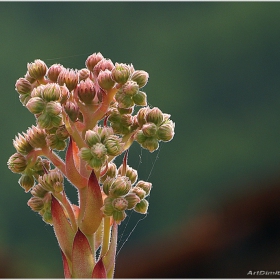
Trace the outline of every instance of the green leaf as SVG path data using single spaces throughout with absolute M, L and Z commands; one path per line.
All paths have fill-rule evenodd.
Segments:
M 72 261 L 72 277 L 75 278 L 91 278 L 94 265 L 94 260 L 92 252 L 88 241 L 85 235 L 78 228 L 78 230 L 75 236 L 73 244 Z

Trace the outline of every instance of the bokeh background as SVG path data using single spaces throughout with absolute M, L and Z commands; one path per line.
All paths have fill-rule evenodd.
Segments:
M 0 2 L 0 76 L 1 92 L 0 111 L 1 121 L 0 202 L 0 277 L 54 278 L 63 277 L 61 257 L 52 228 L 42 222 L 40 216 L 31 211 L 26 203 L 30 196 L 23 191 L 17 183 L 19 176 L 10 172 L 6 164 L 9 156 L 15 152 L 11 141 L 17 133 L 24 131 L 35 122 L 34 117 L 22 106 L 14 89 L 15 81 L 26 73 L 26 64 L 40 58 L 49 66 L 54 63 L 60 63 L 67 67 L 82 69 L 87 56 L 98 51 L 114 62 L 132 63 L 136 69 L 146 70 L 151 77 L 145 89 L 150 106 L 157 106 L 167 113 L 176 124 L 174 140 L 169 143 L 163 143 L 158 151 L 151 154 L 143 150 L 135 142 L 130 152 L 129 164 L 134 168 L 139 167 L 140 179 L 149 179 L 153 184 L 150 200 L 149 214 L 143 219 L 135 213 L 120 228 L 119 246 L 121 250 L 117 258 L 116 277 L 124 278 L 189 277 L 247 277 L 249 271 L 280 271 L 280 124 L 280 3 L 244 2 L 7 2 Z M 76 195 L 70 187 L 66 187 L 70 197 L 76 200 Z

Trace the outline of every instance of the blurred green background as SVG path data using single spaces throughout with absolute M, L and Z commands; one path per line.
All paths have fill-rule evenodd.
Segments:
M 17 183 L 19 176 L 10 172 L 6 165 L 8 158 L 15 152 L 11 141 L 18 132 L 26 131 L 28 127 L 35 123 L 34 118 L 20 103 L 14 85 L 17 79 L 25 75 L 27 62 L 40 58 L 49 66 L 54 63 L 60 63 L 67 67 L 81 69 L 88 55 L 99 51 L 114 62 L 132 63 L 136 69 L 143 69 L 150 74 L 149 84 L 143 89 L 147 92 L 149 104 L 171 114 L 171 118 L 176 124 L 174 141 L 161 144 L 159 153 L 148 154 L 135 143 L 130 151 L 129 164 L 135 168 L 139 166 L 140 179 L 148 179 L 153 183 L 148 216 L 139 223 L 122 248 L 131 248 L 146 244 L 183 224 L 187 225 L 190 220 L 201 212 L 213 209 L 225 199 L 237 194 L 257 191 L 254 187 L 245 188 L 252 182 L 279 178 L 280 162 L 280 93 L 280 3 L 242 2 L 67 2 L 0 2 L 0 82 L 2 86 L 0 107 L 1 123 L 0 231 L 0 277 L 63 277 L 60 253 L 52 228 L 44 224 L 39 216 L 30 210 L 26 203 L 30 196 Z M 133 213 L 128 224 L 123 225 L 120 230 L 123 234 L 120 246 L 142 216 Z M 68 187 L 71 197 L 75 198 L 75 193 Z

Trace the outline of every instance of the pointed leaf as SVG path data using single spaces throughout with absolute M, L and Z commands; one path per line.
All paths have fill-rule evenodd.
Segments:
M 67 177 L 72 183 L 72 184 L 78 188 L 82 188 L 86 186 L 87 186 L 87 178 L 83 177 L 78 171 L 76 167 L 77 166 L 75 160 L 76 162 L 78 157 L 79 158 L 77 154 L 78 152 L 78 148 L 74 141 L 73 141 L 71 137 L 70 138 L 69 143 L 67 148 L 65 162 L 66 160 L 66 173 Z
M 84 233 L 88 235 L 90 235 L 94 233 L 98 228 L 102 220 L 103 212 L 100 210 L 103 205 L 101 190 L 99 185 L 95 174 L 93 170 L 89 178 L 88 182 L 88 186 L 86 196 L 86 203 L 82 219 L 79 226 Z
M 107 272 L 107 278 L 113 278 L 114 271 L 115 267 L 116 249 L 117 244 L 118 226 L 115 222 L 112 227 L 112 233 L 110 246 L 108 251 L 107 254 L 103 257 L 103 261 L 105 268 Z
M 78 228 L 78 230 L 75 236 L 73 244 L 72 261 L 72 270 L 73 278 L 91 278 L 94 265 L 94 261 L 91 249 L 88 241 L 85 235 Z
M 74 238 L 75 233 L 65 214 L 61 205 L 57 199 L 52 195 L 51 210 L 53 223 L 54 231 L 58 241 L 60 247 L 66 256 L 70 259 L 71 259 L 72 246 Z
M 71 275 L 68 262 L 66 257 L 62 250 L 61 251 L 63 264 L 64 274 L 65 279 L 67 278 L 71 278 Z
M 92 277 L 93 278 L 97 279 L 106 278 L 106 272 L 103 262 L 102 257 L 96 264 L 93 270 Z

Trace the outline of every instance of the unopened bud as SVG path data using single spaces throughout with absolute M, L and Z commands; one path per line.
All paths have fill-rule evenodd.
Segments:
M 65 149 L 67 144 L 66 143 L 64 140 L 64 139 L 59 138 L 56 134 L 49 134 L 51 135 L 47 135 L 47 145 L 53 150 L 57 150 L 61 151 Z
M 15 86 L 18 93 L 21 94 L 30 94 L 31 92 L 32 86 L 30 82 L 27 79 L 23 78 L 19 78 L 16 82 Z
M 61 94 L 61 98 L 60 102 L 61 104 L 65 104 L 68 99 L 69 99 L 70 93 L 67 87 L 65 86 L 60 86 Z
M 157 129 L 157 126 L 153 123 L 147 123 L 142 126 L 142 130 L 145 136 L 150 137 L 152 137 L 156 135 L 158 127 Z
M 45 75 L 47 71 L 47 67 L 45 63 L 42 60 L 38 59 L 32 63 L 28 63 L 27 65 L 28 71 L 31 77 L 37 80 L 41 80 Z
M 69 101 L 68 100 L 64 106 L 64 109 L 67 114 L 71 120 L 71 121 L 75 122 L 76 121 L 79 114 L 79 108 L 77 104 L 73 102 Z
M 32 197 L 28 200 L 27 204 L 33 211 L 37 212 L 41 211 L 44 207 L 44 203 L 42 199 L 38 197 Z
M 26 105 L 27 109 L 33 114 L 37 114 L 42 113 L 42 112 L 45 108 L 46 107 L 46 103 L 42 98 L 38 97 L 33 97 L 31 98 L 30 98 Z
M 133 192 L 129 192 L 124 198 L 126 199 L 128 203 L 127 208 L 128 210 L 133 209 L 136 205 L 137 204 L 141 201 L 140 200 L 139 196 L 135 195 L 137 194 Z
M 90 148 L 81 148 L 80 153 L 81 158 L 86 161 L 89 165 L 91 167 L 95 169 L 97 169 L 101 168 L 103 164 L 104 164 L 106 159 L 107 151 L 104 145 L 100 143 L 98 143 L 94 145 L 89 149 Z
M 105 215 L 110 216 L 113 214 L 114 210 L 112 203 L 112 202 L 114 199 L 110 197 L 106 197 L 104 201 L 104 207 L 103 205 L 102 210 Z
M 126 171 L 125 176 L 128 177 L 131 182 L 131 184 L 133 184 L 137 181 L 138 175 L 138 174 L 137 170 L 134 169 L 128 165 L 126 167 Z M 118 174 L 121 175 L 123 171 L 123 163 L 118 169 Z
M 138 204 L 137 203 L 134 209 L 137 212 L 142 214 L 146 214 L 148 209 L 149 203 L 146 199 L 141 200 Z
M 116 165 L 112 162 L 109 162 L 108 165 L 106 172 L 100 179 L 100 182 L 103 183 L 104 183 L 107 178 L 115 178 L 117 174 L 117 169 Z
M 162 112 L 159 108 L 155 107 L 151 109 L 150 109 L 147 114 L 146 117 L 147 122 L 151 122 L 157 125 L 158 127 L 163 121 L 163 117 L 164 117 Z
M 8 164 L 8 168 L 14 173 L 21 173 L 25 170 L 27 166 L 27 162 L 25 157 L 22 154 L 18 153 L 14 153 L 9 159 L 7 163 Z
M 86 81 L 81 81 L 77 86 L 76 91 L 80 100 L 86 104 L 90 104 L 94 98 L 96 94 L 96 89 L 95 91 L 94 83 L 89 79 L 84 80 Z
M 146 116 L 149 110 L 149 108 L 147 107 L 146 107 L 139 109 L 139 110 L 137 114 L 137 120 L 140 126 L 141 126 L 147 122 L 146 120 Z
M 24 136 L 18 133 L 18 137 L 17 135 L 13 141 L 13 144 L 15 148 L 17 151 L 18 152 L 24 155 L 27 155 L 33 148 L 30 144 L 28 140 L 28 138 L 26 134 L 24 134 Z
M 61 113 L 62 109 L 62 107 L 60 103 L 59 102 L 51 101 L 47 103 L 45 110 L 48 114 L 53 115 L 59 115 Z
M 100 71 L 98 76 L 97 79 L 99 86 L 105 90 L 109 90 L 110 89 L 114 86 L 115 82 L 112 78 L 111 75 L 111 71 L 107 69 L 103 70 Z
M 90 73 L 90 71 L 86 68 L 82 68 L 84 69 L 79 70 L 78 75 L 79 73 L 79 81 L 85 80 L 89 77 Z
M 125 84 L 127 81 L 130 75 L 130 69 L 128 65 L 124 64 L 120 63 L 122 64 L 115 63 L 115 67 L 112 70 L 112 76 L 113 80 L 120 84 Z
M 45 196 L 48 192 L 49 191 L 47 191 L 39 184 L 38 184 L 34 186 L 30 192 L 32 195 L 40 198 L 44 198 Z
M 120 90 L 116 93 L 115 98 L 118 103 L 118 107 L 123 108 L 128 108 L 133 106 L 134 105 L 134 101 L 132 100 L 132 96 L 128 95 L 122 92 L 124 91 Z
M 111 186 L 109 192 L 110 196 L 114 197 L 118 197 L 123 196 L 127 194 L 131 188 L 131 183 L 129 179 L 127 177 L 123 176 L 117 176 L 117 177 Z
M 111 71 L 114 67 L 114 65 L 110 59 L 106 59 L 104 58 L 101 60 L 94 66 L 93 71 L 94 77 L 98 77 L 99 74 L 102 69 L 103 72 L 106 68 L 107 69 Z
M 89 147 L 91 147 L 96 144 L 101 142 L 101 140 L 99 134 L 95 131 L 91 130 L 87 130 L 89 131 L 86 131 L 85 136 L 85 140 Z
M 121 144 L 121 140 L 118 136 L 114 135 L 110 135 L 106 140 L 105 143 L 104 143 L 107 150 L 108 155 L 112 156 L 116 156 L 122 152 L 123 144 Z
M 24 192 L 28 192 L 34 185 L 34 181 L 35 183 L 34 177 L 32 175 L 24 174 L 20 177 L 20 178 L 18 182 L 19 182 L 20 186 L 26 191 Z
M 64 189 L 63 182 L 63 176 L 61 172 L 57 169 L 53 169 L 55 170 L 51 170 L 49 173 L 42 175 L 44 176 L 40 176 L 38 180 L 40 184 L 46 191 L 57 192 L 59 193 L 60 192 Z
M 149 75 L 146 71 L 140 70 L 136 70 L 136 72 L 135 70 L 131 76 L 131 80 L 136 81 L 139 86 L 139 88 L 140 88 L 144 87 L 147 83 L 148 81 Z
M 117 197 L 119 198 L 115 198 L 112 202 L 112 203 L 114 210 L 119 211 L 123 211 L 127 209 L 128 203 L 126 199 L 121 197 Z
M 146 196 L 146 192 L 141 188 L 136 186 L 132 188 L 131 192 L 135 193 L 141 200 Z
M 51 80 L 53 82 L 57 82 L 57 79 L 61 71 L 65 69 L 61 64 L 55 64 L 51 65 L 47 72 L 47 75 L 50 81 Z
M 49 102 L 52 101 L 56 101 L 60 100 L 61 96 L 61 92 L 60 87 L 58 84 L 54 83 L 51 83 L 46 85 L 42 93 L 42 97 L 45 101 Z
M 46 143 L 46 134 L 44 130 L 34 126 L 33 126 L 27 130 L 27 135 L 29 143 L 35 148 L 40 148 L 45 147 Z
M 132 98 L 135 104 L 139 106 L 146 106 L 147 104 L 147 97 L 146 93 L 142 91 L 138 91 Z
M 55 108 L 50 108 L 48 109 L 52 112 L 45 112 L 40 115 L 37 119 L 38 126 L 43 129 L 51 129 L 55 127 L 55 128 L 60 126 L 62 122 L 62 116 L 60 115 L 55 115 L 54 113 L 56 112 Z M 48 104 L 50 104 L 49 102 Z
M 124 94 L 132 96 L 136 94 L 139 90 L 139 85 L 134 81 L 130 80 L 128 81 L 123 85 L 122 90 Z
M 173 139 L 175 132 L 174 134 L 175 123 L 174 123 L 170 120 L 169 120 L 159 126 L 157 133 L 158 139 L 163 141 L 166 142 L 167 142 Z
M 151 187 L 152 189 L 152 184 L 149 182 L 144 181 L 140 180 L 141 181 L 138 181 L 135 187 L 137 187 L 143 189 L 145 192 L 146 193 L 145 196 L 148 196 L 150 193 Z
M 32 84 L 37 80 L 35 79 L 34 78 L 30 76 L 29 72 L 27 71 L 24 77 L 24 78 L 30 82 Z
M 126 215 L 125 211 L 114 211 L 113 214 L 113 218 L 116 223 L 119 224 L 125 219 L 127 215 Z
M 40 97 L 41 99 L 42 95 L 42 94 L 45 88 L 45 85 L 40 85 L 36 87 L 32 90 L 31 95 L 31 97 Z
M 93 69 L 97 63 L 103 59 L 104 58 L 103 56 L 99 51 L 98 53 L 94 53 L 87 58 L 85 64 L 87 68 L 91 71 L 93 71 Z
M 57 79 L 57 83 L 61 86 L 62 86 L 65 84 L 67 88 L 71 91 L 76 87 L 78 83 L 78 79 L 79 77 L 77 71 L 76 71 L 72 69 L 63 69 L 60 73 Z
M 136 141 L 144 148 L 152 152 L 158 149 L 159 145 L 158 143 L 158 139 L 155 137 L 149 137 L 145 136 L 143 132 L 140 130 L 138 132 L 136 136 Z

